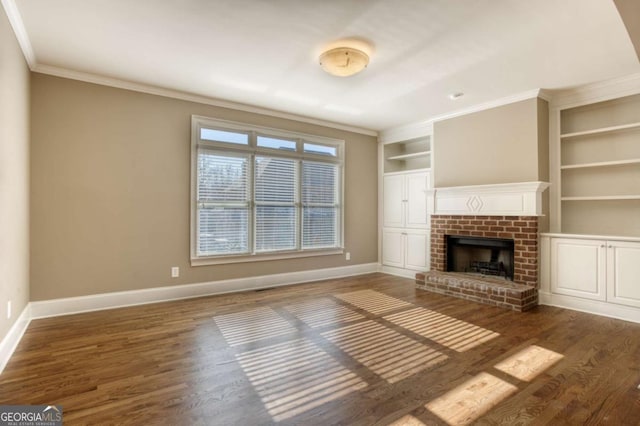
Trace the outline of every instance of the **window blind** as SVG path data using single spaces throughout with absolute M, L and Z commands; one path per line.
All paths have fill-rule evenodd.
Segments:
M 255 220 L 255 248 L 256 252 L 296 249 L 296 236 L 297 214 L 296 210 L 297 192 L 297 177 L 298 161 L 293 159 L 272 158 L 265 156 L 255 156 L 255 179 L 254 198 L 256 207 Z
M 311 248 L 321 248 L 336 247 L 338 243 L 339 198 L 338 185 L 339 168 L 337 164 L 303 161 L 302 168 L 302 208 L 303 212 L 302 241 L 302 247 L 306 249 Z
M 199 255 L 213 255 L 246 253 L 250 250 L 248 244 L 249 226 L 249 158 L 245 156 L 236 156 L 222 155 L 205 150 L 198 150 L 198 178 L 197 187 L 198 221 L 198 242 L 197 246 Z
M 192 120 L 192 146 L 194 155 L 192 215 L 193 224 L 192 259 L 208 264 L 235 262 L 270 257 L 266 255 L 276 254 L 277 258 L 302 256 L 305 250 L 335 249 L 341 247 L 342 229 L 341 182 L 343 158 L 343 141 L 329 139 L 280 130 L 194 116 Z

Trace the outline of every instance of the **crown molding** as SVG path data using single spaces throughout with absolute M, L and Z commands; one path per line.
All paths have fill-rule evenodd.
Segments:
M 33 70 L 36 64 L 36 58 L 24 25 L 22 18 L 15 2 L 15 0 L 0 0 L 5 11 L 26 61 L 30 69 Z
M 378 132 L 372 130 L 314 118 L 233 102 L 160 87 L 88 73 L 46 65 L 36 64 L 31 71 L 39 73 L 106 86 L 128 90 L 208 105 L 264 115 L 306 123 L 356 133 L 372 136 L 378 136 Z
M 378 138 L 380 143 L 384 144 L 408 140 L 420 137 L 428 136 L 433 134 L 433 121 L 424 121 L 388 129 L 381 132 L 380 133 Z
M 538 89 L 528 91 L 515 94 L 505 97 L 471 106 L 443 114 L 435 116 L 425 120 L 382 130 L 379 136 L 379 141 L 383 143 L 390 143 L 422 136 L 431 135 L 433 132 L 433 124 L 436 122 L 502 106 L 525 100 L 539 97 L 550 102 L 550 92 Z M 421 129 L 423 133 L 418 133 Z M 407 135 L 412 135 L 409 137 L 404 137 Z
M 633 74 L 621 77 L 583 85 L 563 90 L 554 91 L 550 105 L 552 108 L 559 109 L 569 108 L 590 103 L 598 102 L 640 93 L 640 73 Z

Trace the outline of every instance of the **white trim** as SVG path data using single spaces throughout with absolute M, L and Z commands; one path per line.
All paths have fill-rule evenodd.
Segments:
M 162 88 L 155 86 L 82 72 L 46 65 L 37 64 L 30 69 L 34 72 L 106 86 L 187 101 L 246 112 L 302 122 L 370 136 L 377 136 L 378 132 L 372 130 L 294 114 L 243 104 L 189 93 L 177 90 Z
M 554 95 L 550 103 L 550 108 L 561 109 L 565 109 L 592 103 L 609 100 L 639 93 L 640 89 L 640 73 L 636 73 L 619 78 L 607 80 L 580 86 L 570 89 L 557 91 Z
M 539 97 L 545 100 L 550 101 L 549 93 L 540 89 L 537 89 L 515 94 L 483 103 L 474 105 L 458 110 L 431 117 L 428 119 L 400 126 L 385 129 L 379 132 L 379 141 L 382 143 L 388 143 L 401 141 L 427 135 L 433 135 L 433 124 L 436 122 L 502 106 L 522 101 Z
M 3 6 L 23 54 L 30 69 L 33 70 L 36 65 L 36 58 L 20 13 L 14 0 L 1 0 Z
M 584 299 L 577 297 L 568 296 L 539 291 L 539 304 L 557 307 L 567 309 L 623 320 L 640 323 L 640 309 L 606 302 Z
M 387 274 L 406 278 L 415 279 L 415 276 L 419 271 L 400 268 L 383 265 L 382 264 L 379 271 Z
M 337 248 L 310 250 L 312 249 L 294 251 L 263 253 L 259 252 L 251 254 L 233 255 L 227 256 L 193 257 L 190 262 L 192 266 L 216 265 L 266 261 L 312 257 L 332 255 L 339 255 L 344 254 L 345 250 L 343 247 Z M 252 237 L 255 237 L 255 231 Z M 297 238 L 301 238 L 300 234 Z
M 378 138 L 379 142 L 383 144 L 399 142 L 433 135 L 433 120 L 427 120 L 419 122 L 392 128 L 381 131 Z
M 640 237 L 611 236 L 603 235 L 577 234 L 559 233 L 541 233 L 540 235 L 541 237 L 562 238 L 585 239 L 594 240 L 608 240 L 621 241 L 636 242 L 640 242 Z
M 358 265 L 294 272 L 190 284 L 99 294 L 84 296 L 31 302 L 31 317 L 35 319 L 115 308 L 206 296 L 290 285 L 322 280 L 339 278 L 376 272 L 378 268 L 377 262 Z
M 0 342 L 0 373 L 2 372 L 15 350 L 26 330 L 31 320 L 31 312 L 30 310 L 31 306 L 29 302 L 23 310 L 21 314 L 17 319 L 4 338 Z
M 472 215 L 525 216 L 542 216 L 542 192 L 548 188 L 549 183 L 537 181 L 529 182 L 487 185 L 462 186 L 458 187 L 438 188 L 427 193 L 429 203 L 433 200 L 434 209 L 433 213 L 437 215 Z

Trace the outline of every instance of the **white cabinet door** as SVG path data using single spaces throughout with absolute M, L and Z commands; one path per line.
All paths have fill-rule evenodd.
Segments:
M 640 307 L 640 243 L 607 241 L 607 301 L 631 306 Z
M 552 279 L 551 292 L 572 296 L 598 300 L 606 300 L 606 246 L 604 241 L 572 239 L 559 239 L 553 239 L 552 248 L 552 263 L 551 267 Z
M 426 191 L 428 187 L 428 174 L 423 172 L 406 175 L 406 224 L 405 226 L 409 228 L 419 228 L 424 229 L 428 227 L 427 216 L 427 200 Z
M 384 176 L 383 181 L 383 227 L 404 227 L 405 205 L 405 199 L 404 180 L 405 176 L 401 175 L 393 175 L 389 176 Z
M 392 230 L 384 229 L 382 236 L 382 264 L 384 265 L 402 268 L 404 267 L 404 236 L 402 230 Z
M 420 271 L 427 271 L 429 268 L 429 259 L 430 253 L 429 249 L 430 245 L 429 237 L 428 233 L 412 232 L 408 230 L 405 236 L 405 268 Z

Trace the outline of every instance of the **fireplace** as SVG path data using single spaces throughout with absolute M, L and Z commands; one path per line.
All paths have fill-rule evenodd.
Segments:
M 416 286 L 420 289 L 520 311 L 525 311 L 537 305 L 538 291 L 538 231 L 543 222 L 539 221 L 544 215 L 542 194 L 549 184 L 544 182 L 522 182 L 514 183 L 436 188 L 427 193 L 427 199 L 431 219 L 430 270 L 416 275 Z
M 538 245 L 538 216 L 490 216 L 468 215 L 431 215 L 431 271 L 416 274 L 416 288 L 519 311 L 525 311 L 537 305 Z
M 482 276 L 498 277 L 513 281 L 514 273 L 514 239 L 502 239 L 466 236 L 450 235 L 446 235 L 447 258 L 447 272 L 460 272 Z

